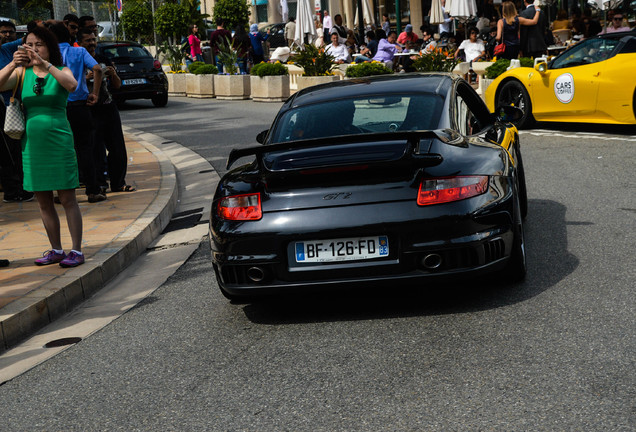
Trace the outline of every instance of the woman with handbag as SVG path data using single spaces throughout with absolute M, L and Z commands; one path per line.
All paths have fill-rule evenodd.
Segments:
M 536 7 L 536 12 L 533 19 L 529 19 L 518 16 L 515 5 L 510 1 L 505 1 L 502 6 L 502 14 L 503 18 L 499 19 L 497 26 L 497 34 L 496 39 L 499 43 L 494 50 L 494 55 L 498 58 L 503 58 L 511 60 L 518 58 L 520 50 L 520 25 L 528 26 L 537 25 L 540 14 L 540 9 Z
M 43 256 L 35 261 L 36 265 L 58 264 L 63 267 L 74 267 L 85 262 L 81 251 L 82 233 L 82 216 L 76 199 L 75 188 L 79 186 L 77 160 L 74 148 L 73 137 L 66 115 L 66 105 L 68 94 L 76 89 L 77 83 L 70 69 L 63 66 L 57 39 L 48 29 L 37 26 L 27 34 L 25 45 L 16 51 L 12 61 L 0 71 L 0 90 L 16 88 L 20 91 L 25 113 L 25 131 L 22 137 L 22 149 L 24 172 L 24 189 L 35 193 L 42 219 L 51 247 Z M 72 248 L 69 254 L 65 254 L 61 244 L 60 221 L 54 205 L 53 190 L 58 190 L 58 195 L 64 208 L 72 242 Z

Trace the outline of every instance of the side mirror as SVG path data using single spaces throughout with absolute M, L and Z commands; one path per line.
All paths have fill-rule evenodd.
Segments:
M 265 130 L 261 132 L 256 136 L 256 141 L 261 144 L 265 143 L 265 139 L 269 131 L 270 130 Z
M 542 74 L 544 74 L 548 69 L 547 63 L 545 62 L 542 62 L 538 63 L 534 66 L 535 70 L 536 70 Z
M 511 105 L 503 105 L 496 108 L 494 115 L 496 122 L 502 122 L 515 123 L 519 121 L 523 117 L 524 113 L 521 109 Z

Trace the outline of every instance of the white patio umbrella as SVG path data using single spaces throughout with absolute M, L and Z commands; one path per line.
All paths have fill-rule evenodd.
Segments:
M 287 0 L 280 0 L 280 6 L 282 19 L 285 24 L 288 20 L 288 14 L 289 12 Z
M 366 24 L 372 24 L 373 22 L 371 9 L 370 5 L 369 0 L 362 0 L 363 17 L 365 25 Z M 354 20 L 354 23 L 357 25 L 359 21 L 358 10 L 357 6 L 356 8 L 356 12 Z
M 459 18 L 466 18 L 477 15 L 477 9 L 475 0 L 450 0 L 446 2 L 446 9 L 452 17 Z
M 429 24 L 440 24 L 444 22 L 444 17 L 441 4 L 441 0 L 432 0 L 430 13 L 430 17 Z
M 314 19 L 314 10 L 310 4 L 310 0 L 298 0 L 297 4 L 296 23 L 296 27 L 294 41 L 298 46 L 303 47 L 304 45 L 304 38 L 305 34 L 308 34 L 308 42 L 311 43 L 317 36 Z

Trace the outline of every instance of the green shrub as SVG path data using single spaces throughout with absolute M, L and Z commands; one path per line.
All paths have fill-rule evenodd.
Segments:
M 505 72 L 510 65 L 511 61 L 507 59 L 498 59 L 494 64 L 486 68 L 486 78 L 491 79 L 495 79 L 500 75 Z M 522 67 L 534 67 L 534 63 L 533 59 L 523 57 L 519 59 Z
M 377 75 L 391 74 L 394 72 L 388 68 L 382 63 L 366 62 L 355 65 L 349 66 L 346 71 L 346 77 L 354 78 L 355 77 L 363 77 Z
M 200 67 L 204 65 L 205 65 L 205 63 L 200 61 L 194 61 L 196 62 L 192 62 L 188 67 L 189 72 L 191 73 L 195 73 L 196 70 Z
M 193 70 L 192 73 L 194 74 L 198 74 L 196 75 L 202 74 L 206 74 L 204 75 L 211 74 L 217 74 L 218 70 L 216 66 L 211 64 L 203 64 Z
M 288 75 L 288 68 L 279 62 L 273 63 L 260 62 L 262 63 L 255 64 L 250 71 L 251 75 L 256 75 L 260 77 L 267 76 L 273 76 Z

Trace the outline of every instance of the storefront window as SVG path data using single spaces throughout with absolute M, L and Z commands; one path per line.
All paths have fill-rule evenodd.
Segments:
M 382 14 L 388 13 L 389 19 L 391 23 L 391 28 L 396 29 L 396 4 L 395 0 L 374 0 L 375 19 L 377 23 L 382 23 Z M 410 15 L 410 0 L 399 0 L 399 5 L 401 13 L 401 20 L 402 28 L 411 22 Z

